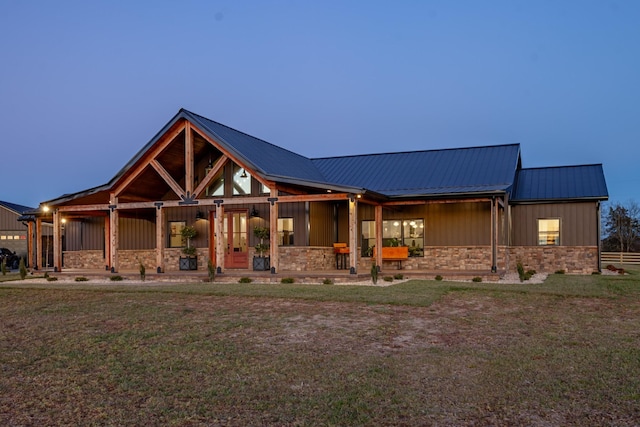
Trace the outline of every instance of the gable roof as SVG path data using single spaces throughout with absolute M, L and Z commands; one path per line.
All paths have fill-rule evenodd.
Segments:
M 514 189 L 511 200 L 515 202 L 567 200 L 583 199 L 608 200 L 608 193 L 601 163 L 591 165 L 584 165 L 538 168 L 520 169 L 517 174 Z
M 0 201 L 0 206 L 1 206 L 16 213 L 17 214 L 21 215 L 29 211 L 33 210 L 33 208 L 21 205 L 8 202 L 4 201 Z
M 73 194 L 64 195 L 48 202 L 54 204 L 63 203 L 82 197 L 96 197 L 112 188 L 123 177 L 163 138 L 172 127 L 182 120 L 187 120 L 233 158 L 244 165 L 254 174 L 270 181 L 326 190 L 355 193 L 366 192 L 389 198 L 415 198 L 471 196 L 507 193 L 513 194 L 512 200 L 545 200 L 571 198 L 608 198 L 601 166 L 598 173 L 593 164 L 578 171 L 571 169 L 581 167 L 521 169 L 520 144 L 512 144 L 463 148 L 386 153 L 311 159 L 184 109 L 177 113 L 107 184 Z M 556 169 L 553 181 L 577 179 L 572 173 L 580 175 L 580 179 L 590 178 L 583 187 L 570 189 L 569 183 L 561 184 L 562 188 L 547 189 L 543 192 L 535 186 L 537 180 L 551 179 L 551 169 Z M 520 186 L 513 185 L 518 181 Z

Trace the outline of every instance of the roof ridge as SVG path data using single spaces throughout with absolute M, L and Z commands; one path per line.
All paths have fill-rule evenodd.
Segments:
M 197 117 L 211 122 L 223 127 L 231 130 L 240 134 L 254 139 L 264 143 L 281 150 L 287 151 L 291 153 L 309 160 L 312 160 L 305 156 L 298 153 L 275 144 L 255 136 L 232 127 L 206 117 L 183 108 L 182 107 L 181 111 Z
M 509 144 L 503 144 L 479 146 L 465 147 L 455 147 L 438 149 L 418 150 L 405 151 L 393 152 L 387 152 L 363 154 L 358 154 L 342 156 L 331 156 L 325 157 L 311 158 L 311 160 L 320 160 L 337 159 L 361 157 L 365 157 L 382 156 L 404 154 L 413 154 L 420 153 L 439 152 L 459 150 L 465 150 L 489 148 L 496 148 L 514 146 L 520 147 L 520 143 L 511 143 Z
M 522 168 L 518 169 L 521 171 L 528 170 L 545 169 L 564 168 L 586 167 L 597 166 L 603 166 L 603 164 L 601 163 L 591 163 L 587 164 L 567 165 L 546 166 L 542 166 L 526 168 Z

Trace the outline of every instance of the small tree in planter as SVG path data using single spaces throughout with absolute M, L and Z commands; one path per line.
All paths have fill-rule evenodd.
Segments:
M 260 238 L 260 243 L 255 246 L 255 250 L 257 255 L 253 257 L 253 269 L 257 271 L 265 271 L 270 269 L 270 258 L 266 254 L 269 249 L 269 244 L 265 243 L 265 239 L 269 239 L 270 236 L 268 227 L 260 227 L 256 226 L 254 229 L 254 234 L 259 240 Z
M 181 235 L 186 244 L 182 251 L 187 257 L 180 257 L 180 270 L 197 270 L 197 265 L 196 248 L 193 246 L 191 246 L 191 240 L 195 237 L 197 233 L 195 227 L 191 226 L 184 226 L 181 231 Z

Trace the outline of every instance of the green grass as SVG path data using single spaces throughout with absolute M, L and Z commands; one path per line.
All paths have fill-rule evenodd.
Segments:
M 387 287 L 285 284 L 167 284 L 138 286 L 121 284 L 3 282 L 0 286 L 0 366 L 4 367 L 0 382 L 0 424 L 5 425 L 412 425 L 514 425 L 635 426 L 640 407 L 640 275 L 634 270 L 627 276 L 550 276 L 544 284 L 504 284 L 414 280 Z

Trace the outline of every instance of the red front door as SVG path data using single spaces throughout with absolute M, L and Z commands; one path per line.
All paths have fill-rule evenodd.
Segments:
M 225 264 L 226 268 L 231 268 L 244 269 L 248 268 L 248 256 L 247 215 L 247 211 L 229 211 L 225 213 L 223 229 L 225 230 L 224 234 L 225 256 Z

